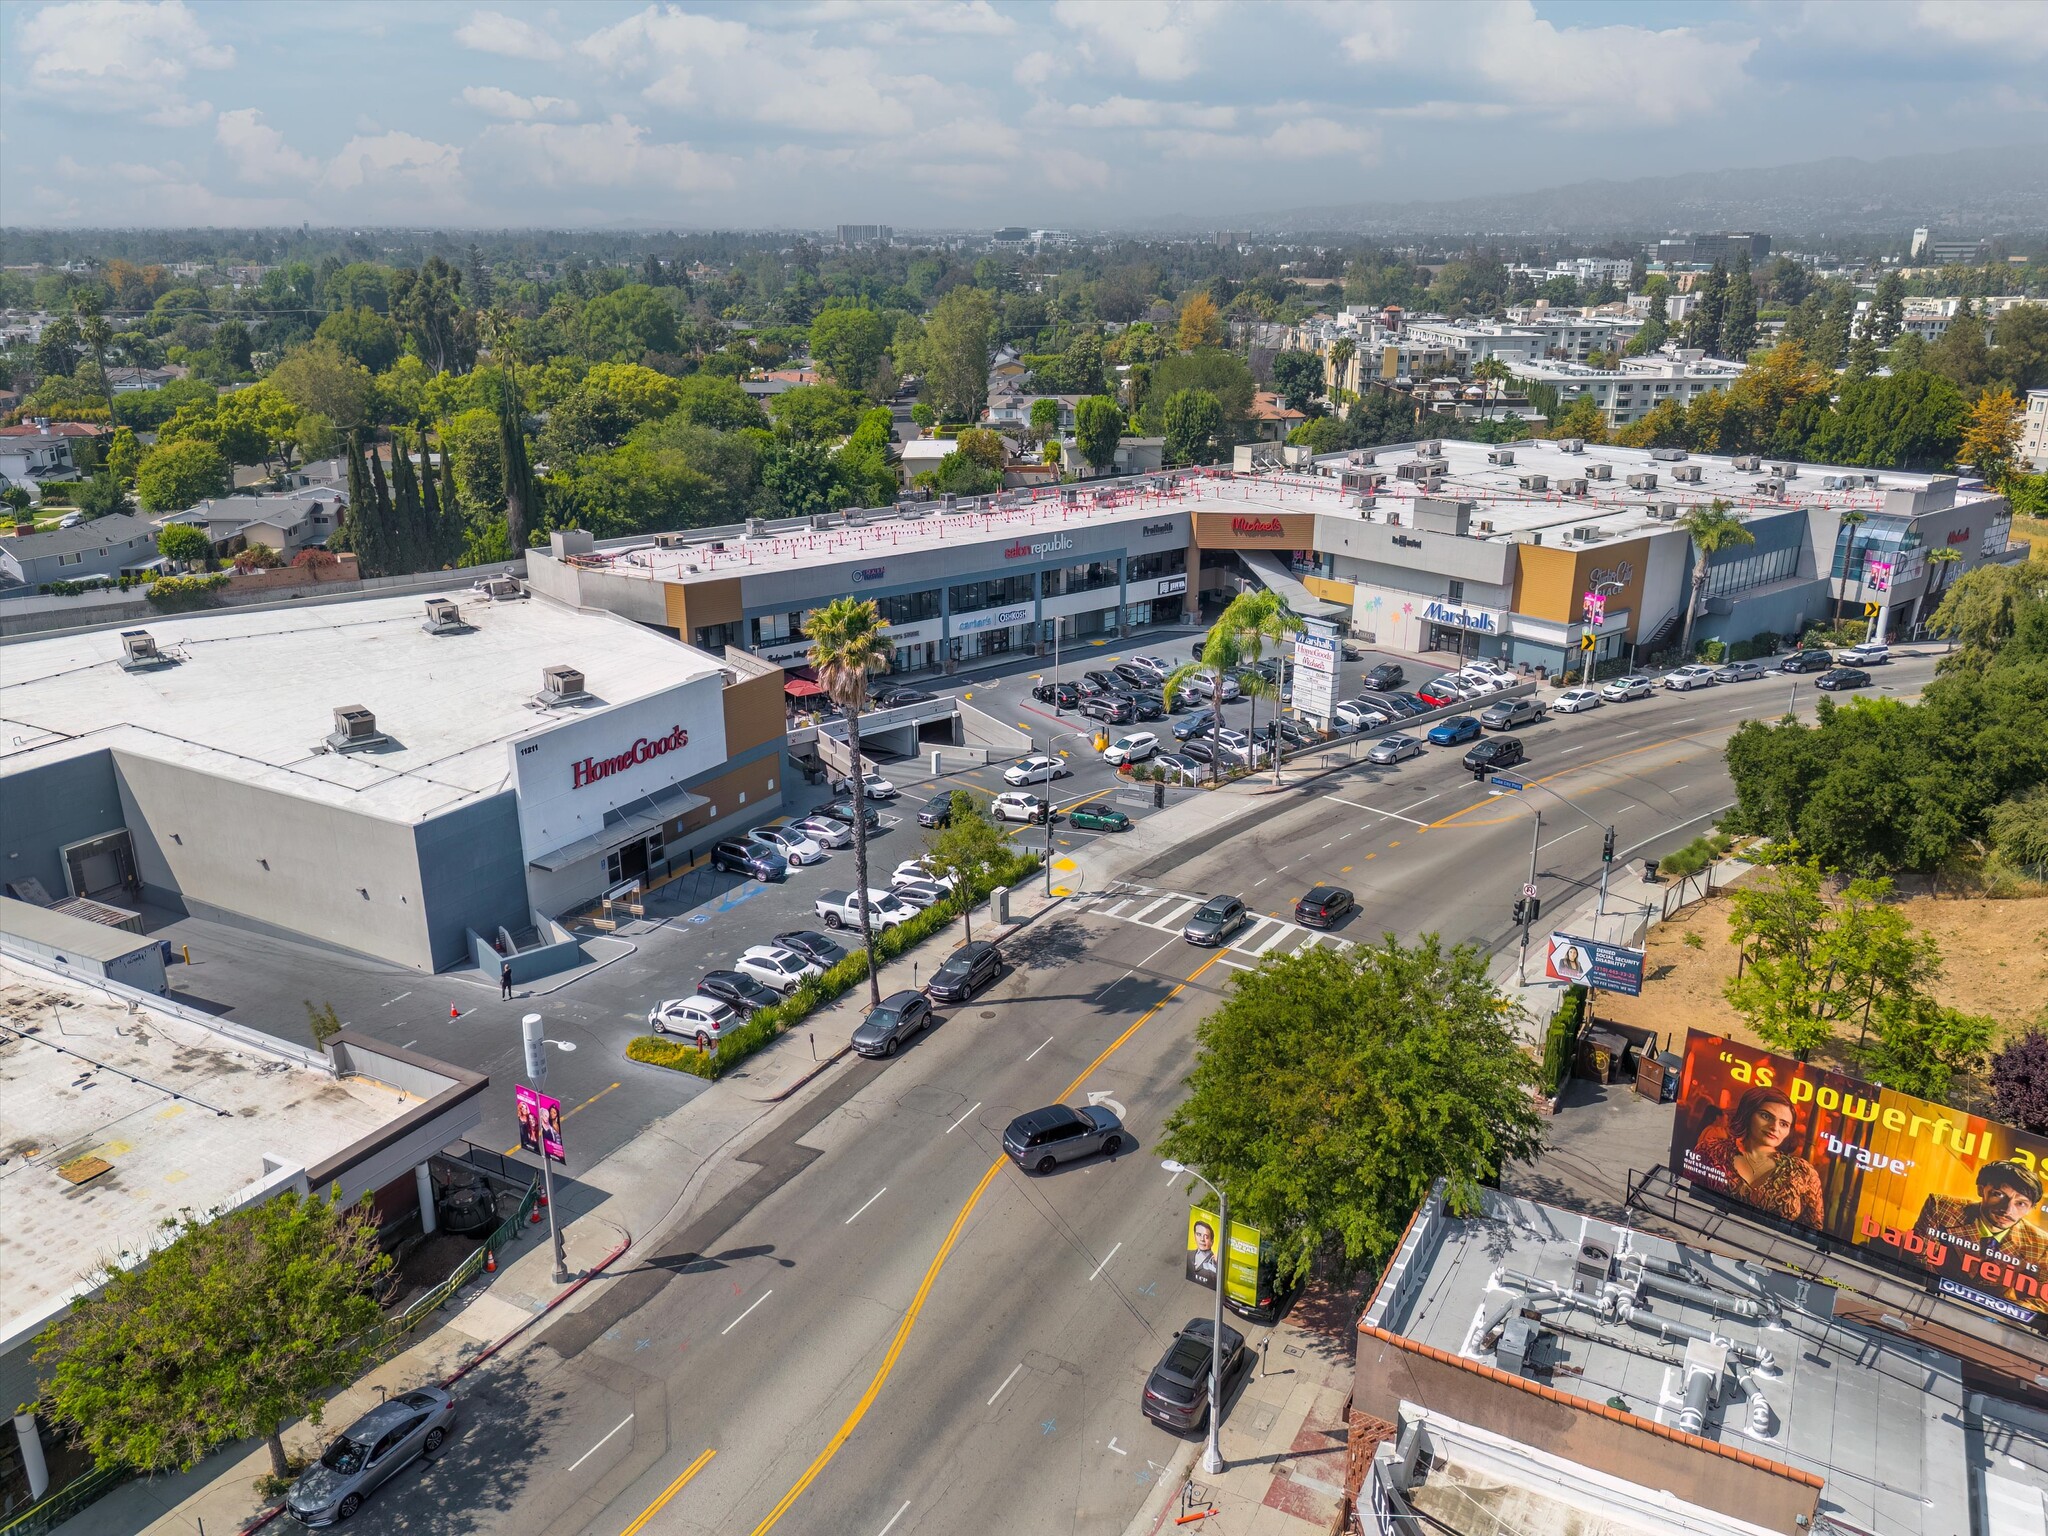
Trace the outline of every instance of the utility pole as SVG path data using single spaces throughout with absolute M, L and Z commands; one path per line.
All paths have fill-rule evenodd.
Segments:
M 1211 1351 L 1207 1444 L 1204 1457 L 1204 1471 L 1213 1476 L 1227 1470 L 1220 1448 L 1220 1423 L 1222 1403 L 1221 1382 L 1224 1301 L 1231 1255 L 1229 1214 L 1226 1193 L 1216 1184 L 1182 1163 L 1167 1158 L 1161 1165 L 1168 1172 L 1194 1178 L 1216 1195 L 1218 1215 L 1217 1258 Z
M 1536 890 L 1538 857 L 1540 848 L 1541 818 L 1540 808 L 1533 808 L 1534 816 L 1529 874 L 1523 900 L 1516 904 L 1522 912 L 1522 927 L 1520 951 L 1518 959 L 1518 979 L 1526 985 L 1526 961 L 1532 923 L 1540 908 L 1528 893 Z
M 559 1226 L 552 1176 L 552 1160 L 546 1152 L 546 1133 L 544 1123 L 540 1128 L 541 1155 L 544 1195 L 547 1208 L 554 1263 L 554 1284 L 566 1285 L 570 1278 L 566 1269 L 564 1245 Z M 542 1016 L 537 1013 L 528 1013 L 521 1021 L 528 1085 L 538 1092 L 544 1092 L 547 1072 L 546 1045 Z

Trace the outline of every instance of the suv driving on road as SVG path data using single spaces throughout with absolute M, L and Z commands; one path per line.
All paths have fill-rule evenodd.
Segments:
M 1114 1157 L 1126 1143 L 1119 1117 L 1104 1105 L 1089 1105 L 1084 1107 L 1050 1106 L 1018 1116 L 1006 1128 L 1003 1138 L 1004 1151 L 1020 1166 L 1042 1174 L 1050 1172 L 1059 1164 L 1100 1152 Z
M 1513 736 L 1499 736 L 1476 744 L 1463 756 L 1464 767 L 1473 770 L 1493 770 L 1516 765 L 1526 760 L 1526 753 L 1520 739 Z

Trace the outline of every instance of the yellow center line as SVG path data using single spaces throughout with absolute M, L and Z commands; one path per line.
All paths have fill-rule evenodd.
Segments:
M 864 1418 L 890 1376 L 940 1272 L 982 1196 L 1007 1159 L 1001 1157 L 991 1164 L 960 1211 L 932 1260 L 870 1384 L 843 1423 L 799 1479 L 752 1531 L 752 1536 L 766 1536 L 831 1461 Z M 1059 1096 L 1063 1101 L 1075 1095 L 1090 1076 L 1156 1014 L 1223 957 L 1220 949 L 1135 1021 L 1089 1064 Z M 621 1536 L 634 1536 L 640 1521 Z
M 716 1454 L 715 1449 L 706 1448 L 663 1492 L 655 1501 L 622 1532 L 620 1536 L 636 1536 L 654 1515 L 658 1513 L 681 1489 L 689 1483 Z

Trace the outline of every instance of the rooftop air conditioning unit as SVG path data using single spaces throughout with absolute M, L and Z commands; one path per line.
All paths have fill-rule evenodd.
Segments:
M 1755 482 L 1755 489 L 1758 494 L 1774 498 L 1784 496 L 1786 489 L 1786 484 L 1782 478 L 1766 477 Z
M 1698 484 L 1702 481 L 1703 467 L 1698 464 L 1687 463 L 1679 465 L 1670 472 L 1674 483 Z
M 473 585 L 472 592 L 485 601 L 507 601 L 527 597 L 526 591 L 516 579 L 508 576 L 499 576 L 481 579 Z
M 578 669 L 565 665 L 554 665 L 543 668 L 543 687 L 539 696 L 542 703 L 551 706 L 587 698 L 585 675 Z
M 121 636 L 124 656 L 121 665 L 128 670 L 151 667 L 170 660 L 160 652 L 152 635 L 143 630 L 124 631 Z
M 1416 450 L 1416 458 L 1433 458 L 1439 456 L 1442 450 L 1442 440 L 1429 440 L 1418 443 Z
M 1492 465 L 1503 466 L 1512 466 L 1515 462 L 1515 455 L 1513 450 L 1509 448 L 1496 448 L 1488 451 L 1487 462 Z
M 1545 473 L 1525 473 L 1518 477 L 1519 487 L 1525 491 L 1542 492 L 1548 490 L 1549 478 Z
M 1602 462 L 1596 462 L 1587 464 L 1586 471 L 1587 478 L 1599 481 L 1609 481 L 1612 477 L 1613 465 Z
M 1873 472 L 1865 472 L 1860 477 L 1862 488 L 1877 488 L 1880 484 L 1880 476 Z
M 1672 463 L 1680 463 L 1686 461 L 1688 455 L 1686 450 L 1674 448 L 1659 448 L 1650 450 L 1649 456 L 1652 461 Z
M 1358 467 L 1367 467 L 1376 464 L 1376 452 L 1372 450 L 1353 450 L 1349 456 L 1349 464 Z
M 468 628 L 461 618 L 458 605 L 450 599 L 437 597 L 425 600 L 425 621 L 423 627 L 429 634 L 444 634 L 461 632 Z
M 1571 497 L 1585 497 L 1588 492 L 1588 481 L 1583 477 L 1574 477 L 1559 480 L 1557 488 L 1560 495 Z
M 1658 477 L 1654 472 L 1637 472 L 1627 476 L 1626 483 L 1629 489 L 1646 491 L 1657 489 Z
M 335 752 L 359 750 L 385 743 L 389 739 L 379 731 L 373 711 L 362 705 L 337 706 L 333 712 L 335 729 L 326 739 L 326 745 Z
M 1662 503 L 1651 506 L 1648 510 L 1651 517 L 1656 520 L 1663 521 L 1675 521 L 1679 515 L 1677 505 L 1673 503 Z
M 1753 455 L 1743 455 L 1732 458 L 1732 466 L 1736 471 L 1752 473 L 1758 471 L 1762 465 L 1760 457 Z
M 1771 464 L 1771 473 L 1787 481 L 1797 478 L 1799 465 L 1792 462 Z
M 1495 525 L 1493 521 L 1487 520 L 1481 520 L 1477 525 L 1478 532 L 1482 534 L 1492 534 L 1495 530 Z
M 678 550 L 687 547 L 687 536 L 679 532 L 661 532 L 654 535 L 655 548 L 666 550 Z
M 1597 526 L 1589 525 L 1584 525 L 1571 529 L 1571 538 L 1577 542 L 1586 543 L 1596 542 L 1600 536 L 1600 530 Z
M 1557 440 L 1556 445 L 1560 452 L 1570 454 L 1583 454 L 1585 445 L 1582 438 L 1567 438 Z

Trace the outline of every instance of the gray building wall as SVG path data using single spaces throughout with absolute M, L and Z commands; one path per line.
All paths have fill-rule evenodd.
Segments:
M 36 878 L 53 899 L 69 894 L 60 849 L 127 825 L 110 750 L 101 750 L 6 776 L 0 783 L 0 883 Z
M 517 932 L 531 922 L 516 796 L 508 791 L 421 823 L 414 829 L 417 862 L 432 968 L 439 970 L 470 962 L 468 929 L 491 934 L 500 923 Z

